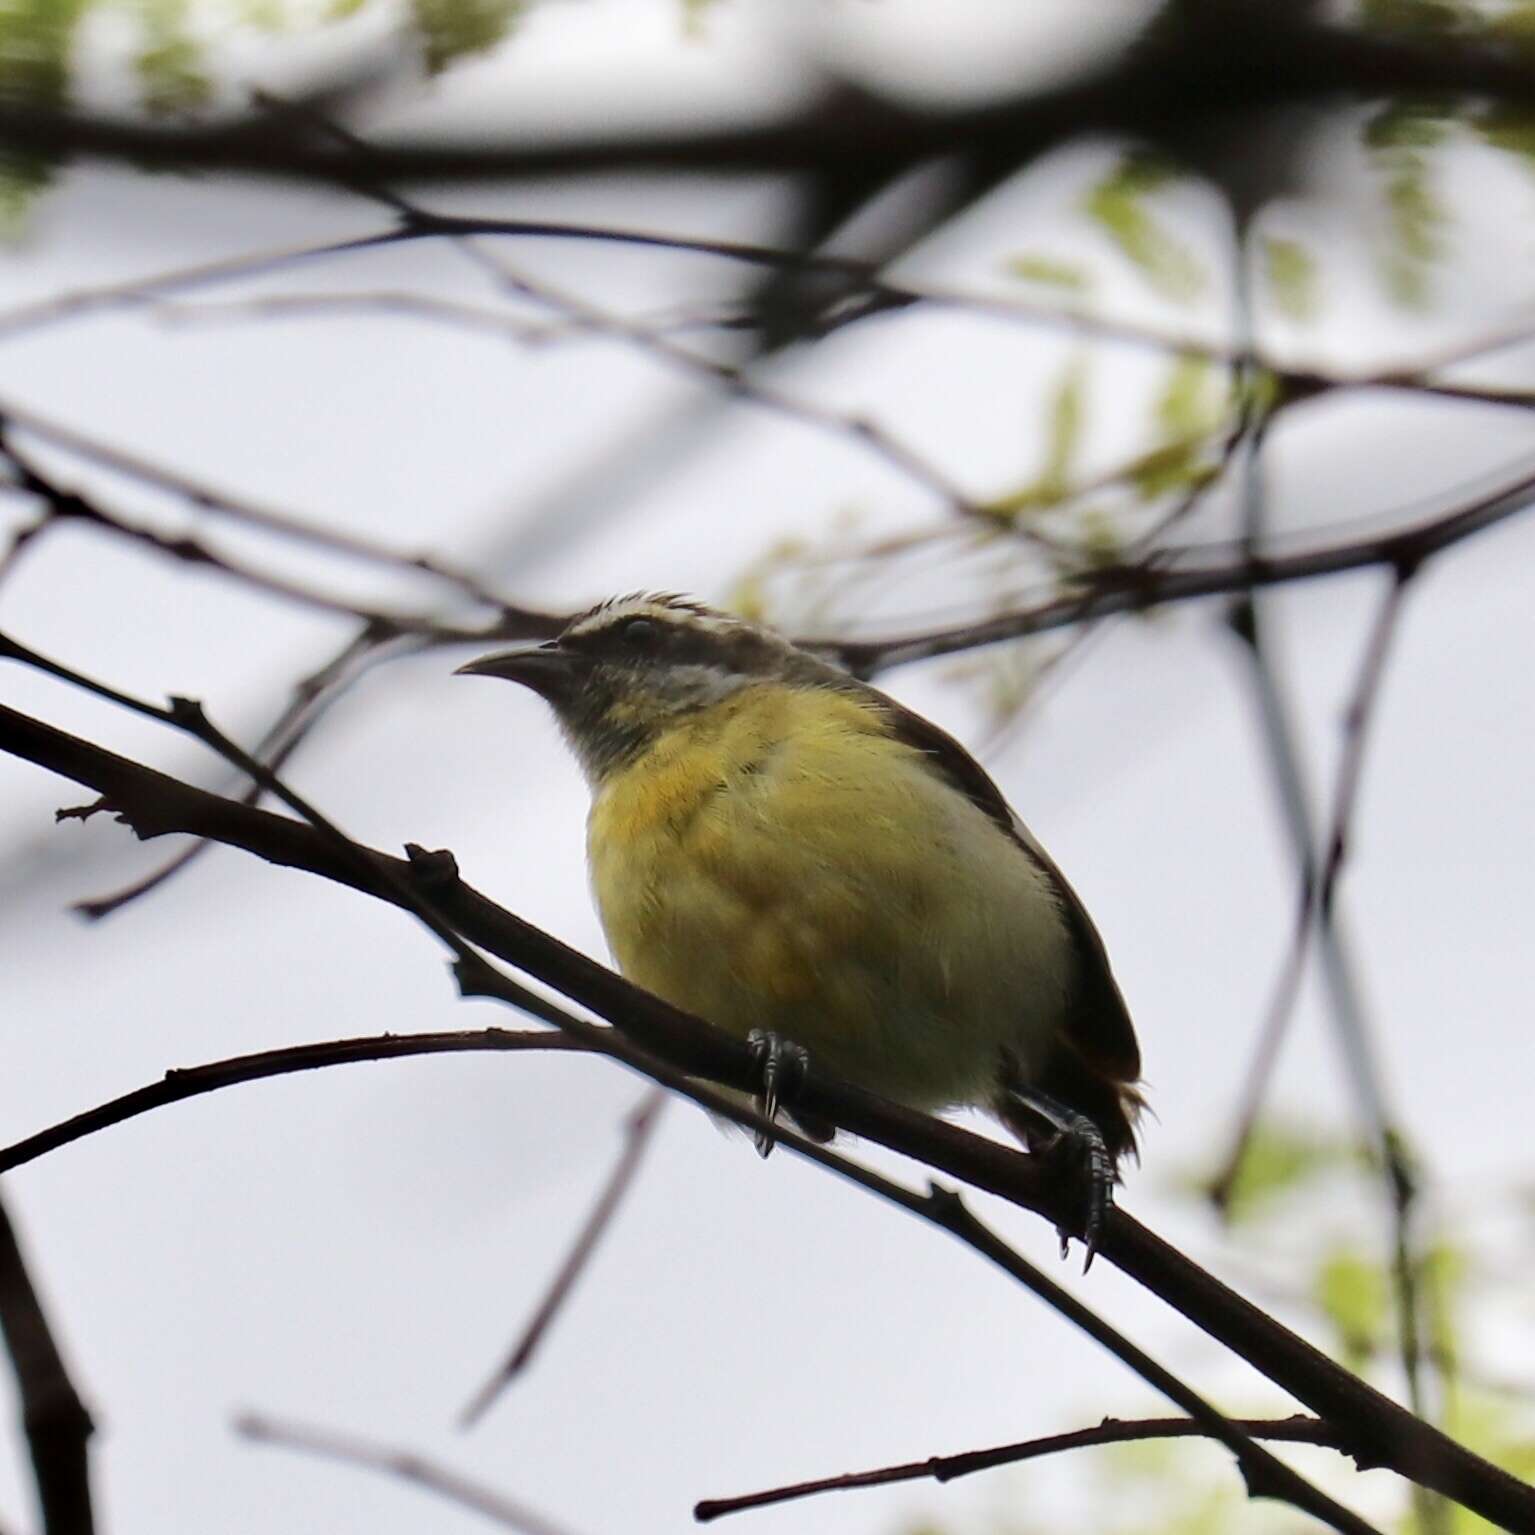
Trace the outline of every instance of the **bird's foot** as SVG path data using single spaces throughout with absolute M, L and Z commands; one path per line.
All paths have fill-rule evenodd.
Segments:
M 771 1031 L 758 1029 L 749 1032 L 746 1042 L 760 1076 L 761 1086 L 755 1098 L 756 1106 L 770 1123 L 776 1120 L 781 1107 L 790 1105 L 804 1078 L 809 1061 L 808 1053 L 802 1047 Z M 758 1130 L 753 1137 L 758 1154 L 767 1158 L 775 1144 L 775 1138 L 769 1130 Z
M 1084 1273 L 1090 1268 L 1113 1201 L 1115 1168 L 1101 1131 L 1091 1118 L 1030 1087 L 1011 1087 L 1006 1091 L 1012 1100 L 1050 1128 L 1051 1136 L 1040 1145 L 1040 1153 L 1083 1189 L 1085 1205 L 1080 1235 L 1085 1248 Z M 1058 1228 L 1063 1259 L 1068 1254 L 1070 1238 L 1077 1234 L 1061 1224 Z

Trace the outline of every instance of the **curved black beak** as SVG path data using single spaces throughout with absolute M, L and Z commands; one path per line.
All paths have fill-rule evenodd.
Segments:
M 576 687 L 579 656 L 560 647 L 558 641 L 549 641 L 543 644 L 490 654 L 457 667 L 454 675 L 473 675 L 495 677 L 520 683 L 552 702 L 567 696 Z

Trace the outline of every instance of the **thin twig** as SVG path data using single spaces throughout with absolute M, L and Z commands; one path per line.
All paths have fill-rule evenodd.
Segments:
M 753 1493 L 703 1501 L 695 1505 L 694 1517 L 703 1522 L 745 1511 L 829 1492 L 929 1479 L 944 1483 L 975 1473 L 1075 1449 L 1149 1440 L 1210 1437 L 1203 1426 L 1186 1417 L 1122 1420 L 1106 1417 L 1097 1426 L 990 1448 L 940 1456 L 775 1487 Z M 1336 1431 L 1319 1419 L 1299 1414 L 1286 1419 L 1231 1419 L 1252 1439 L 1305 1444 L 1341 1449 Z
M 544 1296 L 510 1353 L 469 1401 L 458 1419 L 461 1430 L 472 1427 L 502 1392 L 529 1363 L 561 1308 L 568 1300 L 616 1215 L 637 1173 L 666 1100 L 665 1092 L 658 1087 L 648 1092 L 625 1120 L 625 1140 L 611 1173 Z
M 1420 1421 L 1227 1289 L 1118 1209 L 1107 1222 L 1100 1252 L 1347 1435 L 1349 1452 L 1371 1463 L 1391 1466 L 1512 1530 L 1535 1523 L 1535 1491 Z M 366 849 L 342 859 L 327 838 L 306 825 L 213 796 L 0 706 L 0 749 L 51 768 L 96 790 L 145 837 L 176 831 L 211 836 L 285 866 L 304 868 L 397 905 L 407 905 L 400 887 L 420 875 L 414 866 Z M 659 1062 L 658 1080 L 748 1126 L 759 1120 L 732 1099 L 697 1088 L 699 1077 L 750 1091 L 756 1078 L 746 1045 L 672 1008 L 480 897 L 456 879 L 440 873 L 432 882 L 433 904 L 473 941 L 622 1027 L 609 1051 L 633 1066 L 643 1058 Z M 1028 1156 L 954 1126 L 892 1106 L 846 1084 L 831 1082 L 811 1067 L 800 1094 L 806 1110 L 1061 1223 L 1080 1219 L 1068 1194 Z M 832 1155 L 809 1145 L 799 1153 L 823 1161 Z M 483 967 L 479 974 L 499 986 L 497 976 Z M 799 1144 L 779 1126 L 784 1145 Z
M 406 554 L 356 534 L 338 532 L 235 495 L 168 466 L 101 441 L 12 401 L 0 401 L 0 424 L 17 428 L 74 456 L 179 498 L 197 509 L 279 537 L 345 557 L 446 582 L 474 602 L 495 609 L 505 620 L 516 619 L 528 638 L 549 637 L 563 623 L 563 618 L 522 608 L 485 586 L 475 574 L 428 554 Z M 169 539 L 150 530 L 126 524 L 74 492 L 64 491 L 29 458 L 22 459 L 8 437 L 5 452 L 19 467 L 18 486 L 44 497 L 58 515 L 106 524 L 126 536 L 144 541 L 181 559 L 214 565 L 249 582 L 272 588 L 277 579 L 241 568 L 186 539 Z M 311 590 L 275 584 L 280 595 L 407 630 L 430 627 L 427 621 L 401 616 L 375 614 Z
M 255 1413 L 243 1413 L 234 1421 L 235 1432 L 255 1443 L 278 1446 L 386 1473 L 486 1517 L 492 1522 L 523 1535 L 569 1535 L 569 1529 L 523 1503 L 408 1450 L 398 1449 L 327 1430 L 272 1419 Z
M 933 1186 L 924 1198 L 796 1134 L 772 1125 L 716 1089 L 692 1082 L 684 1071 L 619 1033 L 561 1014 L 560 1026 L 589 1045 L 626 1061 L 665 1086 L 736 1121 L 773 1134 L 777 1142 L 945 1228 L 1036 1293 L 1198 1421 L 1235 1452 L 1250 1495 L 1274 1497 L 1313 1514 L 1345 1535 L 1377 1535 L 1371 1527 L 1231 1426 L 1204 1399 L 999 1239 L 970 1212 L 956 1193 Z M 219 753 L 294 810 L 357 875 L 382 875 L 402 906 L 445 943 L 455 956 L 454 969 L 462 995 L 486 996 L 541 1014 L 549 1005 L 522 984 L 496 970 L 467 943 L 440 904 L 438 889 L 456 879 L 456 866 L 448 855 L 415 854 L 418 870 L 430 857 L 435 865 L 429 885 L 395 873 L 344 833 L 326 816 L 218 730 L 195 701 L 176 697 L 163 709 L 65 667 L 0 636 L 0 653 L 125 707 L 189 733 Z
M 587 1044 L 550 1029 L 519 1031 L 494 1029 L 371 1036 L 283 1047 L 169 1071 L 160 1079 L 59 1122 L 0 1149 L 0 1173 L 7 1172 L 72 1143 L 156 1109 L 244 1083 L 334 1066 L 455 1052 L 587 1051 Z M 548 1021 L 559 1024 L 564 1013 L 553 1013 Z

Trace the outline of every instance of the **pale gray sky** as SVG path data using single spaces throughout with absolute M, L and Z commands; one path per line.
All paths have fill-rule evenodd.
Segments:
M 475 1530 L 479 1520 L 387 1480 L 235 1441 L 229 1416 L 247 1405 L 398 1442 L 481 1476 L 584 1534 L 687 1529 L 694 1498 L 1041 1433 L 1161 1406 L 1114 1362 L 952 1243 L 782 1154 L 765 1164 L 686 1106 L 670 1109 L 634 1200 L 533 1370 L 469 1437 L 452 1417 L 532 1307 L 606 1169 L 639 1084 L 611 1065 L 561 1058 L 467 1056 L 348 1068 L 250 1086 L 154 1114 L 48 1157 L 4 1180 L 78 1379 L 100 1420 L 96 1483 L 106 1530 Z M 0 340 L 0 395 L 314 521 L 457 554 L 499 543 L 604 444 L 702 393 L 622 346 L 589 339 L 530 350 L 388 316 L 183 325 L 122 312 Z M 990 766 L 1096 913 L 1140 1027 L 1155 1114 L 1124 1203 L 1225 1274 L 1283 1270 L 1286 1253 L 1235 1258 L 1170 1184 L 1221 1145 L 1296 898 L 1237 663 L 1210 607 L 1114 626 Z M 1533 526 L 1518 520 L 1438 561 L 1415 588 L 1377 726 L 1345 890 L 1392 1095 L 1423 1151 L 1439 1216 L 1472 1221 L 1465 1194 L 1514 1171 L 1509 1128 L 1527 1115 L 1526 916 L 1535 897 L 1535 805 L 1528 791 Z M 456 1003 L 437 946 L 400 914 L 222 849 L 150 900 L 92 928 L 65 911 L 157 858 L 106 821 L 52 827 L 51 810 L 83 796 L 31 767 L 0 758 L 0 833 L 19 873 L 0 884 L 0 1140 L 8 1141 L 181 1065 L 306 1039 L 508 1022 L 490 1005 Z M 585 791 L 535 698 L 449 680 L 453 656 L 380 668 L 340 707 L 290 776 L 360 839 L 455 848 L 467 878 L 530 919 L 600 956 L 581 858 Z M 562 547 L 497 572 L 508 591 L 550 607 L 652 583 L 718 597 L 765 546 L 853 508 L 865 527 L 906 528 L 933 511 L 921 492 L 847 441 L 732 404 L 664 474 L 619 476 Z M 220 722 L 247 730 L 348 628 L 72 530 L 48 540 L 0 595 L 0 625 L 33 646 L 142 695 L 200 695 Z M 978 487 L 1024 478 L 1040 454 L 1039 406 L 1073 344 L 1055 332 L 924 314 L 859 326 L 773 374 L 781 388 L 883 419 Z M 334 194 L 83 167 L 69 172 L 0 264 L 3 305 L 199 261 L 379 227 L 374 210 Z M 1277 431 L 1270 462 L 1281 521 L 1297 527 L 1388 512 L 1529 451 L 1525 417 L 1380 397 L 1300 412 Z M 508 48 L 431 88 L 439 121 L 468 120 L 530 78 L 567 97 L 643 35 L 665 85 L 728 103 L 779 27 L 759 4 L 715 8 L 704 44 L 677 45 L 674 8 L 544 7 Z M 916 275 L 985 285 L 1020 244 L 1090 255 L 1107 307 L 1189 329 L 1214 326 L 1218 295 L 1186 314 L 1159 303 L 1071 224 L 1071 166 L 1045 164 L 912 261 Z M 952 1484 L 852 1494 L 746 1516 L 753 1531 L 889 1535 L 925 1511 L 961 1530 L 1000 1516 L 1068 1520 L 1092 1465 L 1082 1458 Z M 651 180 L 554 188 L 456 188 L 433 205 L 772 239 L 776 189 Z M 1364 575 L 1274 597 L 1312 768 L 1328 784 L 1344 704 L 1380 581 Z M 1042 1223 L 980 1201 L 1027 1253 L 1232 1409 L 1281 1405 L 1109 1265 L 1059 1267 Z M 1530 191 L 1493 166 L 1439 327 L 1489 321 L 1525 305 Z M 1327 201 L 1291 215 L 1341 239 L 1319 335 L 1389 351 L 1428 341 L 1434 325 L 1393 312 L 1375 287 L 1333 161 L 1317 155 Z M 694 300 L 721 276 L 704 263 L 565 244 L 508 250 L 519 266 L 618 307 Z M 296 272 L 219 295 L 402 287 L 485 303 L 484 282 L 452 252 L 417 244 Z M 0 698 L 151 762 L 217 778 L 183 741 L 25 671 L 6 668 Z M 1274 1097 L 1322 1126 L 1349 1120 L 1326 1020 L 1308 986 Z M 1152 370 L 1143 357 L 1104 350 L 1094 361 L 1091 454 L 1109 463 L 1143 432 Z M 942 663 L 892 674 L 890 688 L 974 741 L 984 721 Z M 0 1447 L 0 1525 L 27 1527 L 31 1493 L 17 1435 Z M 838 8 L 841 30 L 888 18 L 934 42 L 951 34 L 907 6 Z M 176 525 L 183 510 L 69 462 L 68 476 Z M 1344 1195 L 1317 1220 L 1382 1241 L 1380 1211 Z M 1206 201 L 1190 194 L 1187 237 L 1218 271 L 1221 230 Z M 1384 1477 L 1347 1487 L 1366 1514 L 1396 1506 Z M 893 591 L 888 612 L 922 613 L 958 592 Z M 288 569 L 339 582 L 345 573 L 278 550 Z M 663 94 L 637 66 L 602 78 Z

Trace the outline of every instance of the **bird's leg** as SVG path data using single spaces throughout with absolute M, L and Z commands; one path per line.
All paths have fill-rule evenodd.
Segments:
M 769 1122 L 775 1121 L 781 1105 L 790 1103 L 803 1080 L 808 1063 L 808 1054 L 802 1047 L 771 1031 L 754 1029 L 747 1036 L 746 1043 L 760 1074 L 761 1087 L 755 1099 L 757 1107 Z M 754 1134 L 754 1143 L 759 1154 L 766 1159 L 775 1144 L 774 1136 L 764 1129 Z
M 1114 1165 L 1101 1132 L 1092 1119 L 1030 1086 L 1010 1084 L 1004 1091 L 1007 1098 L 1024 1109 L 1056 1133 L 1047 1155 L 1069 1155 L 1087 1184 L 1087 1205 L 1082 1236 L 1085 1249 L 1084 1274 L 1091 1266 L 1104 1222 L 1113 1202 Z M 1062 1257 L 1066 1257 L 1071 1233 L 1059 1227 Z

